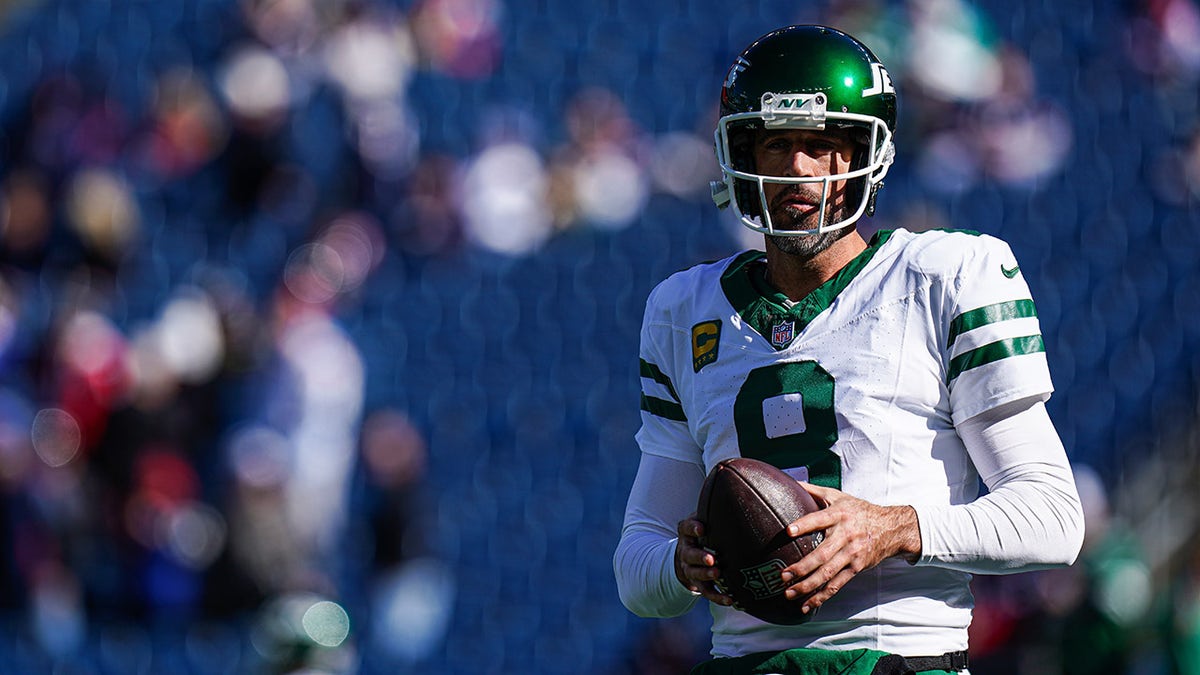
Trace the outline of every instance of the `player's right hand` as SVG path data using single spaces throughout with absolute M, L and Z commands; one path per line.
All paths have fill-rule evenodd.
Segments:
M 725 606 L 732 606 L 733 599 L 719 590 L 715 584 L 716 580 L 721 576 L 714 553 L 700 545 L 699 537 L 703 536 L 704 526 L 693 514 L 679 522 L 677 529 L 678 536 L 674 559 L 676 577 L 692 593 L 698 593 L 710 601 Z

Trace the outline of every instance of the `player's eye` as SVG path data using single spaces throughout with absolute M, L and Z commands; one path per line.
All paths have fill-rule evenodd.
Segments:
M 824 156 L 835 153 L 840 149 L 840 145 L 832 140 L 814 139 L 807 144 L 806 149 L 807 153 L 813 156 Z
M 791 141 L 783 137 L 777 137 L 766 140 L 763 146 L 765 150 L 774 153 L 787 153 L 791 151 L 792 145 Z

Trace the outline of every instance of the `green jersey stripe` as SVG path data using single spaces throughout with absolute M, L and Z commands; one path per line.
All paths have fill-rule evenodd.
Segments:
M 951 360 L 947 381 L 952 381 L 965 371 L 1012 356 L 1027 355 L 1045 351 L 1043 338 L 1040 334 L 999 340 L 966 352 Z
M 963 333 L 988 324 L 1015 319 L 1037 317 L 1037 312 L 1034 303 L 1030 298 L 993 304 L 965 312 L 953 319 L 950 326 L 950 332 L 947 343 L 948 348 L 952 346 L 959 335 Z
M 640 376 L 647 377 L 666 387 L 673 398 L 678 402 L 680 399 L 669 377 L 656 365 L 648 362 L 643 359 L 639 359 Z
M 641 394 L 641 409 L 651 414 L 668 419 L 683 422 L 688 421 L 680 404 Z

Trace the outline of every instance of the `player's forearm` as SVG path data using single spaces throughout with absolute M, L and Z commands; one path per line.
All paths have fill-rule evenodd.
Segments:
M 1074 561 L 1082 544 L 1084 522 L 1080 500 L 1063 447 L 1041 402 L 1018 404 L 960 425 L 959 433 L 991 493 L 970 504 L 947 506 L 917 506 L 923 549 L 920 562 L 973 572 L 1003 573 L 1070 564 Z
M 678 580 L 675 571 L 676 528 L 679 522 L 695 509 L 696 497 L 704 477 L 703 469 L 697 465 L 643 453 L 628 500 L 621 536 L 614 557 L 614 571 L 621 600 L 629 610 L 642 617 L 669 617 L 683 614 L 693 606 L 697 598 Z
M 686 589 L 676 577 L 674 561 L 675 540 L 665 538 L 652 532 L 627 530 L 622 536 L 614 556 L 614 571 L 621 602 L 633 613 L 642 617 L 673 617 L 688 612 L 698 597 Z
M 1043 474 L 1032 480 L 1010 483 L 970 504 L 933 507 L 917 507 L 922 539 L 922 553 L 918 562 L 976 573 L 1010 573 L 1071 564 L 1077 556 L 1082 540 L 1083 528 L 1072 486 L 1062 484 L 1061 478 Z

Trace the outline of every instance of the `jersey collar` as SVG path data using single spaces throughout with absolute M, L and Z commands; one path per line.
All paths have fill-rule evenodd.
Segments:
M 735 257 L 721 276 L 721 285 L 725 296 L 741 318 L 778 350 L 784 349 L 822 312 L 830 306 L 838 295 L 864 268 L 892 234 L 893 230 L 881 230 L 872 237 L 867 247 L 826 282 L 795 303 L 791 303 L 784 294 L 770 287 L 765 278 L 764 252 L 749 250 Z

